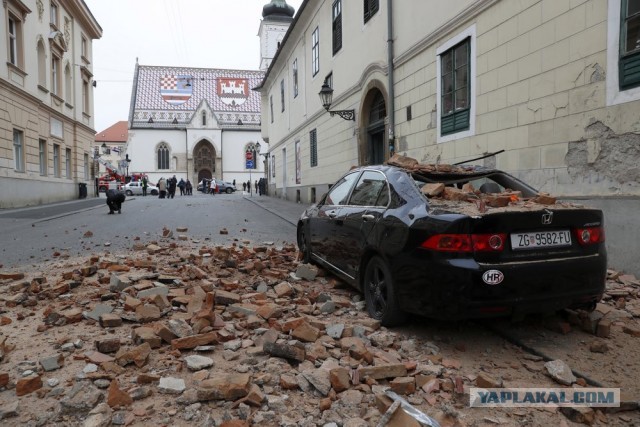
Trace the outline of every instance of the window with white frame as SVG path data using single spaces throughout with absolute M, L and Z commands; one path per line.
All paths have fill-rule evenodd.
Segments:
M 61 175 L 60 168 L 60 145 L 58 144 L 53 144 L 53 168 L 54 176 L 58 179 Z
M 47 141 L 43 139 L 39 139 L 39 165 L 40 175 L 42 176 L 46 176 L 47 174 Z
M 58 6 L 56 3 L 52 2 L 50 4 L 50 25 L 56 28 L 57 30 L 58 26 Z
M 334 0 L 332 7 L 332 46 L 334 55 L 341 49 L 342 45 L 342 0 Z
M 293 62 L 292 68 L 293 80 L 293 93 L 295 99 L 298 95 L 298 66 L 297 57 Z
M 157 170 L 169 170 L 170 166 L 169 160 L 170 158 L 170 153 L 169 148 L 166 143 L 161 143 L 157 149 Z
M 88 42 L 87 38 L 83 35 L 82 34 L 81 41 L 81 55 L 83 60 L 88 61 L 89 54 L 88 53 Z
M 60 95 L 60 59 L 56 55 L 52 55 L 51 64 L 51 92 L 56 95 Z
M 318 74 L 320 68 L 319 63 L 319 28 L 317 27 L 313 30 L 312 37 L 312 76 Z
M 437 137 L 439 143 L 474 135 L 475 131 L 475 42 L 476 27 L 473 25 L 444 43 L 436 50 L 437 56 L 437 92 L 438 130 Z
M 9 11 L 8 15 L 7 30 L 7 34 L 9 45 L 9 58 L 8 56 L 9 63 L 19 68 L 23 68 L 23 51 L 22 28 L 22 21 L 19 19 L 17 14 L 15 15 Z
M 69 147 L 65 151 L 65 164 L 66 178 L 71 180 L 72 176 L 72 151 Z
M 619 63 L 619 88 L 623 90 L 640 86 L 640 0 L 623 0 L 621 6 L 620 56 Z
M 88 114 L 90 114 L 90 90 L 89 81 L 83 78 L 82 87 L 82 103 L 83 113 Z
M 14 161 L 15 170 L 19 172 L 25 172 L 25 155 L 24 138 L 24 134 L 21 130 L 13 129 L 13 141 Z

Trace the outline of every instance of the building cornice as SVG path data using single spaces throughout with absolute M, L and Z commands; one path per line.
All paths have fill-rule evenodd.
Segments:
M 462 26 L 467 22 L 474 19 L 479 15 L 502 0 L 483 0 L 481 1 L 476 1 L 473 5 L 468 7 L 463 11 L 430 33 L 418 42 L 399 55 L 394 60 L 394 66 L 399 66 L 409 61 L 434 44 L 439 40 L 445 37 L 449 34 Z
M 79 22 L 85 34 L 92 39 L 98 39 L 102 37 L 103 31 L 101 27 L 86 4 L 83 0 L 59 0 L 61 6 L 65 8 L 73 18 Z

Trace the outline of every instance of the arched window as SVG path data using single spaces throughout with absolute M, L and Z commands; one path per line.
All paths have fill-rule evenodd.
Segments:
M 44 43 L 40 39 L 37 44 L 38 73 L 38 84 L 43 87 L 46 87 L 46 55 Z
M 169 148 L 164 142 L 158 146 L 157 153 L 157 170 L 169 170 L 170 165 L 169 162 L 169 155 L 170 153 Z
M 72 101 L 72 89 L 71 69 L 68 63 L 65 69 L 65 99 L 68 104 L 73 104 Z
M 202 111 L 201 118 L 202 116 L 202 126 L 206 126 L 207 122 L 207 116 L 206 111 Z

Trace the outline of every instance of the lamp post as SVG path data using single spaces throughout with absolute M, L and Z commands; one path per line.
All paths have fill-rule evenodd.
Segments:
M 349 121 L 355 121 L 355 109 L 345 110 L 329 110 L 332 103 L 333 90 L 329 84 L 329 76 L 324 81 L 324 82 L 318 95 L 319 95 L 322 104 L 326 111 L 329 112 L 331 117 L 335 115 L 339 116 L 343 119 Z
M 125 160 L 127 165 L 126 169 L 126 173 L 125 182 L 126 183 L 130 182 L 129 173 L 129 165 L 131 161 L 128 154 L 126 154 Z

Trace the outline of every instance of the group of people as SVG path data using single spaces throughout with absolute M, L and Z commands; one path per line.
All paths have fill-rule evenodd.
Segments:
M 181 178 L 179 182 L 178 181 L 175 175 L 167 180 L 161 177 L 157 184 L 158 189 L 159 193 L 159 198 L 169 198 L 173 199 L 175 195 L 176 188 L 180 188 L 180 195 L 192 195 L 192 185 L 189 179 L 185 181 Z M 143 195 L 146 194 L 146 190 L 143 186 Z
M 254 184 L 255 188 L 255 193 L 261 195 L 266 194 L 266 182 L 264 178 L 260 178 L 260 180 L 256 180 Z M 244 181 L 243 183 L 243 191 L 251 191 L 251 182 L 250 180 L 245 183 Z

